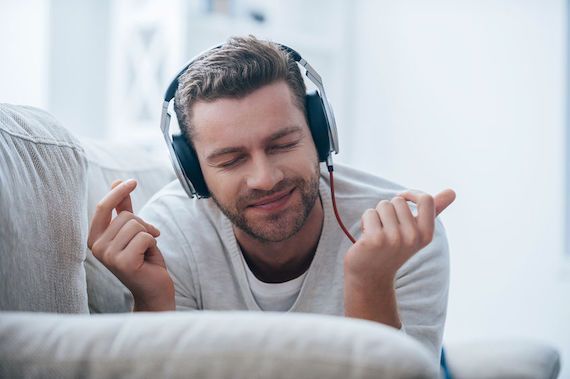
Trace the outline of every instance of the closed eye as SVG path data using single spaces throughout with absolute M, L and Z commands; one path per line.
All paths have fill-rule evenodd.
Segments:
M 300 142 L 296 141 L 294 142 L 293 142 L 285 144 L 274 145 L 270 147 L 270 150 L 275 151 L 284 151 L 289 150 L 295 148 L 298 144 Z
M 245 159 L 243 158 L 245 157 L 241 156 L 239 157 L 238 157 L 229 161 L 218 164 L 217 167 L 220 168 L 224 169 L 231 168 L 238 165 L 240 163 Z

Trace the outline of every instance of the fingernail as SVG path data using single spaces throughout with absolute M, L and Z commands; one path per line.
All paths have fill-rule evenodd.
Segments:
M 134 183 L 135 181 L 135 179 L 134 178 L 130 178 L 123 182 L 124 185 L 128 185 Z

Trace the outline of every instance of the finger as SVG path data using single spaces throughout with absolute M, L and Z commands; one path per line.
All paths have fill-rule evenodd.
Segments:
M 456 193 L 451 189 L 446 189 L 434 196 L 435 206 L 435 210 L 436 216 L 440 214 L 444 210 L 451 204 L 455 201 L 456 197 Z
M 383 200 L 378 203 L 376 208 L 381 222 L 383 226 L 383 228 L 389 231 L 393 231 L 398 229 L 399 223 L 395 210 L 392 203 L 387 200 Z
M 403 241 L 406 245 L 411 246 L 415 245 L 419 242 L 418 238 L 419 234 L 418 226 L 415 218 L 411 211 L 410 207 L 404 198 L 399 196 L 395 196 L 391 201 L 394 207 L 395 211 L 400 223 L 400 228 Z
M 93 244 L 104 232 L 108 227 L 112 218 L 112 212 L 123 199 L 127 196 L 135 189 L 137 184 L 135 180 L 129 180 L 118 185 L 107 194 L 97 205 L 92 220 L 88 240 L 88 247 L 91 248 Z
M 144 226 L 146 232 L 150 233 L 153 237 L 157 237 L 160 235 L 160 231 L 153 225 L 146 222 L 144 220 L 128 211 L 123 211 L 111 222 L 109 226 L 105 231 L 99 238 L 103 241 L 110 241 L 114 240 L 119 232 L 123 227 L 126 224 L 131 220 L 135 220 L 143 226 Z
M 112 240 L 110 250 L 115 251 L 120 251 L 126 248 L 130 241 L 139 233 L 143 232 L 147 232 L 145 227 L 143 225 L 133 218 L 132 218 L 122 226 L 116 235 Z
M 144 226 L 145 226 L 147 232 L 156 238 L 157 237 L 160 235 L 160 230 L 155 226 L 145 221 L 139 217 L 135 215 L 134 214 L 134 219 L 136 220 Z
M 156 247 L 157 243 L 155 239 L 150 234 L 142 232 L 133 237 L 117 259 L 122 261 L 123 266 L 130 270 L 137 270 L 141 268 L 144 263 L 145 255 L 148 249 Z
M 129 213 L 134 213 L 131 198 L 129 194 L 119 205 L 115 208 L 117 215 L 124 211 L 131 212 Z M 136 219 L 146 227 L 148 232 L 156 238 L 160 235 L 160 231 L 153 225 L 148 223 L 136 216 L 133 217 Z M 122 179 L 117 179 L 110 185 L 113 189 L 124 181 L 120 180 Z
M 134 213 L 131 199 L 130 195 L 128 195 L 117 205 L 116 210 L 117 215 L 118 214 L 123 211 L 128 211 L 132 213 Z M 117 180 L 116 180 L 111 184 L 111 188 L 113 189 L 119 185 L 124 182 L 120 179 Z
M 125 247 L 133 236 L 139 232 L 146 232 L 150 234 L 155 238 L 160 235 L 160 231 L 153 225 L 145 222 L 138 217 L 127 211 L 123 211 L 114 219 L 104 233 L 99 237 L 91 248 L 93 253 L 98 259 L 108 261 L 108 255 L 114 255 Z M 129 226 L 126 230 L 131 230 L 130 234 L 125 235 L 123 229 L 130 223 L 138 224 L 138 227 Z M 105 257 L 101 256 L 105 252 Z
M 369 235 L 379 233 L 382 231 L 382 226 L 377 210 L 372 208 L 366 210 L 363 214 L 361 218 L 361 223 L 362 235 Z
M 395 196 L 391 201 L 394 207 L 397 217 L 399 221 L 400 225 L 405 225 L 416 224 L 416 220 L 408 204 L 404 198 L 400 196 Z
M 435 221 L 435 206 L 433 197 L 425 193 L 418 191 L 408 191 L 399 195 L 406 200 L 411 201 L 417 205 L 417 214 L 416 218 L 418 227 L 423 241 L 428 241 L 432 239 Z
M 166 268 L 166 264 L 162 255 L 157 245 L 153 245 L 155 246 L 150 246 L 145 253 L 145 260 L 150 263 L 153 264 L 159 265 Z

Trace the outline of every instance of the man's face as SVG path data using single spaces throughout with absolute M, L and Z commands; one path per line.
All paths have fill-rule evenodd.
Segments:
M 303 113 L 294 103 L 292 93 L 285 82 L 281 81 L 264 86 L 241 99 L 219 99 L 212 102 L 198 102 L 193 105 L 193 141 L 207 185 L 215 202 L 234 225 L 252 237 L 263 242 L 278 242 L 288 239 L 298 232 L 304 224 L 318 197 L 319 173 L 319 164 L 315 147 Z

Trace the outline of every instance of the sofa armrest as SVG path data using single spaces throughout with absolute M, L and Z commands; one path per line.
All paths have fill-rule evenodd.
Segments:
M 78 140 L 70 133 L 50 114 L 37 108 L 0 103 L 0 310 L 71 313 L 88 312 L 84 262 L 88 226 L 86 217 L 87 165 L 84 151 Z
M 433 366 L 433 358 L 418 342 L 393 328 L 367 321 L 320 315 L 248 312 L 199 312 L 182 312 L 91 315 L 66 315 L 0 312 L 0 377 L 109 378 L 115 377 L 150 378 L 171 377 L 224 378 L 438 378 L 438 368 Z

